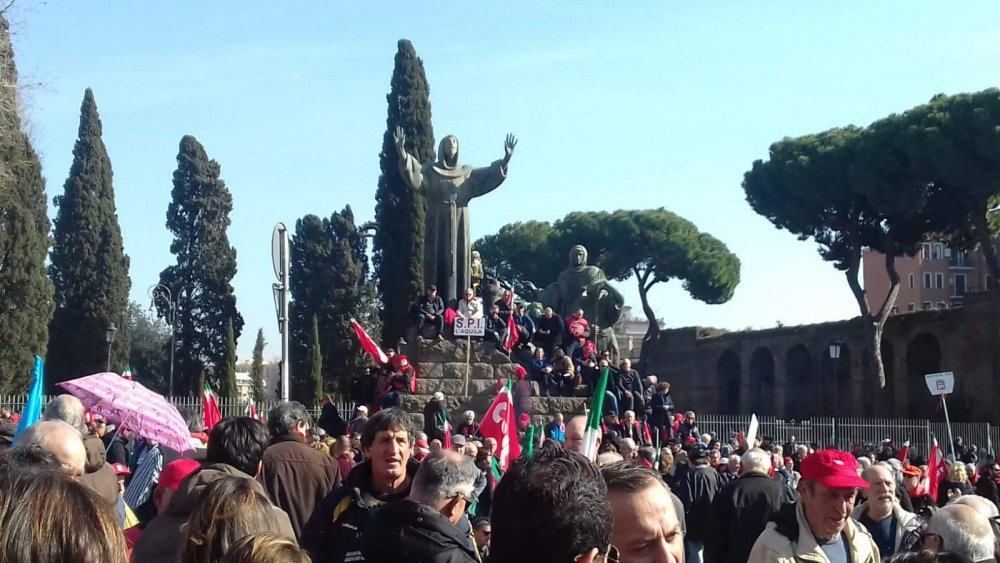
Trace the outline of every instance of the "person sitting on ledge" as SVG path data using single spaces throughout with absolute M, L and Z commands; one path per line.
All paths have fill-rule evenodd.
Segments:
M 564 324 L 562 319 L 556 315 L 551 307 L 545 307 L 542 318 L 539 319 L 535 336 L 538 345 L 542 347 L 547 355 L 551 355 L 555 347 L 561 344 L 564 330 Z
M 504 321 L 506 323 L 510 316 L 514 314 L 514 293 L 510 290 L 505 290 L 501 298 L 497 300 L 494 304 L 498 307 L 500 316 Z
M 413 373 L 413 366 L 408 363 L 408 358 L 404 355 L 394 355 L 391 362 L 392 368 L 392 372 L 387 381 L 382 398 L 382 408 L 389 408 L 398 406 L 400 395 L 408 395 L 411 391 Z
M 559 389 L 562 396 L 571 397 L 575 390 L 577 377 L 575 367 L 571 359 L 561 348 L 557 348 L 554 355 L 552 365 L 553 365 L 555 378 L 558 382 Z
M 591 340 L 585 340 L 583 346 L 577 349 L 572 359 L 576 368 L 577 373 L 580 377 L 582 383 L 586 385 L 592 390 L 596 379 L 597 371 L 597 364 L 598 360 L 596 346 Z
M 526 313 L 526 303 L 520 303 L 516 305 L 514 319 L 518 334 L 518 340 L 515 347 L 520 348 L 526 347 L 533 337 L 535 330 L 535 324 L 533 319 Z
M 576 309 L 572 315 L 566 318 L 565 323 L 567 335 L 567 355 L 572 358 L 576 349 L 582 346 L 584 342 L 590 335 L 590 328 L 589 323 L 584 317 L 584 313 L 583 309 Z
M 419 299 L 415 305 L 415 321 L 417 328 L 417 335 L 419 339 L 422 335 L 424 327 L 427 323 L 433 323 L 437 331 L 437 340 L 443 340 L 444 322 L 444 312 L 445 308 L 442 300 L 437 294 L 437 288 L 433 285 L 429 285 L 426 290 L 425 296 Z
M 502 346 L 505 340 L 507 331 L 507 323 L 500 315 L 500 310 L 497 305 L 493 305 L 490 310 L 490 315 L 486 318 L 485 336 L 485 340 L 495 343 L 498 348 Z
M 475 290 L 472 288 L 466 288 L 463 299 L 459 300 L 457 307 L 457 315 L 459 318 L 476 319 L 483 317 L 483 309 L 481 300 L 475 296 Z

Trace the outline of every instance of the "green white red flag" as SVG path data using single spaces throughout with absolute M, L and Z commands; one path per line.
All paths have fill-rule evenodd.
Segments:
M 206 379 L 203 392 L 204 431 L 208 433 L 222 418 L 215 395 Z
M 480 434 L 485 438 L 494 438 L 497 442 L 497 448 L 496 457 L 500 470 L 506 472 L 511 461 L 519 457 L 521 450 L 517 432 L 516 415 L 512 399 L 511 381 L 508 379 L 485 414 L 480 426 Z
M 596 461 L 598 446 L 598 441 L 602 434 L 601 429 L 602 413 L 603 405 L 609 377 L 609 368 L 606 367 L 601 369 L 591 402 L 586 429 L 584 433 L 584 441 L 582 447 L 581 454 L 592 461 Z
M 124 371 L 122 372 L 121 377 L 132 382 L 133 378 L 133 372 L 132 367 L 130 363 L 128 363 Z

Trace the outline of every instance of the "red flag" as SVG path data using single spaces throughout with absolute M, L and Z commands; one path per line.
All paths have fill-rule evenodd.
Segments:
M 244 408 L 244 415 L 257 420 L 258 418 L 258 414 L 255 401 L 252 396 L 248 396 L 246 404 Z
M 351 319 L 351 324 L 357 336 L 363 350 L 370 355 L 371 355 L 378 365 L 383 365 L 388 362 L 388 358 L 378 345 L 371 339 L 367 333 L 355 319 Z
M 897 453 L 897 459 L 901 462 L 905 463 L 907 461 L 910 445 L 910 443 L 907 439 L 903 444 L 899 451 Z
M 508 316 L 507 327 L 507 332 L 503 346 L 506 352 L 510 353 L 513 348 L 516 344 L 518 340 L 518 336 L 516 324 L 514 320 L 514 315 L 512 314 Z
M 517 433 L 516 415 L 513 404 L 510 381 L 502 388 L 485 415 L 480 427 L 480 434 L 485 438 L 494 438 L 498 445 L 496 455 L 499 467 L 503 471 L 507 471 L 510 462 L 520 456 L 520 446 Z
M 939 446 L 935 437 L 932 437 L 932 445 L 928 463 L 927 488 L 927 492 L 936 503 L 937 501 L 939 483 L 947 478 L 947 467 L 945 463 Z
M 204 429 L 206 432 L 212 429 L 222 418 L 215 396 L 207 380 L 205 382 L 203 394 Z

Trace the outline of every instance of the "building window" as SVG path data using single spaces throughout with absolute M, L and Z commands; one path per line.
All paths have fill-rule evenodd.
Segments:
M 915 304 L 913 303 L 909 303 L 907 308 L 908 312 L 914 312 L 915 310 Z
M 915 288 L 915 279 L 914 274 L 910 273 L 908 277 L 909 285 L 910 290 Z
M 967 278 L 965 274 L 956 274 L 954 277 L 954 281 L 953 296 L 964 296 L 967 292 Z
M 922 310 L 926 311 L 932 309 L 932 303 L 930 302 L 923 302 L 922 305 Z
M 923 289 L 932 289 L 932 274 L 925 272 L 923 275 Z
M 899 313 L 899 309 L 898 306 L 895 306 L 891 308 L 890 314 L 892 315 L 896 315 Z
M 933 246 L 932 255 L 932 259 L 937 260 L 942 259 L 943 255 L 943 245 L 940 243 L 935 243 Z
M 921 246 L 921 260 L 929 260 L 931 257 L 931 245 L 928 243 L 923 243 Z
M 945 302 L 938 302 L 937 305 L 937 309 L 942 310 L 947 308 L 947 306 Z
M 935 287 L 938 289 L 943 289 L 944 285 L 943 280 L 944 280 L 943 275 L 942 273 L 936 273 L 935 276 Z

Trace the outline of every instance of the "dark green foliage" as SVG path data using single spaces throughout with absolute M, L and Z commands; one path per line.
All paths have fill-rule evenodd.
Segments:
M 235 399 L 239 397 L 236 377 L 237 347 L 232 320 L 227 321 L 226 338 L 226 347 L 220 375 L 221 379 L 220 392 L 221 396 L 231 399 Z
M 559 268 L 552 266 L 565 263 L 566 252 L 558 252 L 554 239 L 557 234 L 550 223 L 542 221 L 528 221 L 504 225 L 496 234 L 484 236 L 473 244 L 473 249 L 480 252 L 486 271 L 492 273 L 508 283 L 519 281 L 529 281 L 542 286 L 556 280 Z
M 252 395 L 256 403 L 266 400 L 265 389 L 263 355 L 264 349 L 266 345 L 262 327 L 258 332 L 253 351 L 250 374 L 252 385 Z
M 92 90 L 87 89 L 82 102 L 79 133 L 73 152 L 74 158 L 63 194 L 54 198 L 58 210 L 53 230 L 54 239 L 49 270 L 54 286 L 55 311 L 51 322 L 46 371 L 48 385 L 105 370 L 107 357 L 106 329 L 112 323 L 118 328 L 112 349 L 111 369 L 119 373 L 129 360 L 130 339 L 126 317 L 131 282 L 128 275 L 129 260 L 124 251 L 115 205 L 111 163 L 102 139 L 102 127 Z
M 374 297 L 375 291 L 370 279 L 365 237 L 355 224 L 350 206 L 326 219 L 308 215 L 297 221 L 294 235 L 291 241 L 291 284 L 292 300 L 290 304 L 291 396 L 306 403 L 313 397 L 314 385 L 312 377 L 312 324 L 314 317 L 317 321 L 323 359 L 322 366 L 323 381 L 334 388 L 342 388 L 365 364 L 365 359 L 350 325 L 350 319 L 355 318 L 372 334 L 378 331 L 378 310 Z
M 916 244 L 942 227 L 928 203 L 934 197 L 936 181 L 913 159 L 922 143 L 913 125 L 924 120 L 922 108 L 899 115 L 892 115 L 865 128 L 849 127 L 833 129 L 816 134 L 784 139 L 771 145 L 768 160 L 755 162 L 744 178 L 743 187 L 748 201 L 755 211 L 767 218 L 778 228 L 788 230 L 801 240 L 812 239 L 819 244 L 822 257 L 844 272 L 858 305 L 869 340 L 868 362 L 874 369 L 874 380 L 883 388 L 885 380 L 881 351 L 882 331 L 898 292 L 899 276 L 895 268 L 895 257 L 913 252 Z M 890 291 L 882 304 L 870 303 L 860 281 L 862 252 L 867 247 L 886 254 L 885 269 L 890 282 Z
M 177 259 L 177 263 L 166 268 L 160 275 L 160 283 L 165 284 L 178 299 L 177 318 L 178 325 L 175 385 L 181 394 L 198 394 L 202 374 L 205 369 L 214 369 L 218 379 L 224 376 L 220 370 L 225 360 L 227 341 L 227 323 L 231 322 L 235 339 L 239 338 L 244 322 L 236 307 L 236 298 L 231 282 L 237 271 L 236 252 L 229 242 L 227 234 L 233 203 L 231 194 L 220 176 L 220 164 L 209 158 L 201 144 L 192 135 L 181 138 L 177 169 L 173 176 L 172 200 L 167 211 L 167 228 L 175 237 L 170 249 Z M 158 311 L 161 316 L 167 315 L 166 303 L 157 302 Z
M 324 392 L 323 375 L 323 360 L 322 349 L 319 330 L 318 317 L 314 315 L 312 322 L 312 337 L 310 349 L 310 367 L 311 399 L 310 405 L 317 406 L 321 403 Z
M 574 212 L 552 225 L 542 222 L 516 223 L 502 227 L 499 233 L 479 240 L 474 247 L 480 250 L 488 270 L 496 263 L 509 279 L 533 282 L 541 288 L 555 281 L 559 273 L 568 266 L 569 249 L 578 243 L 588 248 L 590 264 L 601 267 L 608 278 L 621 281 L 632 276 L 636 279 L 645 314 L 651 325 L 646 338 L 656 338 L 659 333 L 658 321 L 648 302 L 648 291 L 657 283 L 679 279 L 692 297 L 710 304 L 725 303 L 731 298 L 740 278 L 740 261 L 723 243 L 708 234 L 702 233 L 691 222 L 663 209 L 647 210 L 621 210 L 613 212 Z
M 137 303 L 131 302 L 128 308 L 127 320 L 131 340 L 130 351 L 130 362 L 132 366 L 134 379 L 149 388 L 160 393 L 166 393 L 169 379 L 169 352 L 170 334 L 168 325 L 153 318 Z
M 7 21 L 0 14 L 0 297 L 0 387 L 0 393 L 24 392 L 30 382 L 34 355 L 45 355 L 52 309 L 53 288 L 46 271 L 45 260 L 48 252 L 50 224 L 47 215 L 47 201 L 40 163 L 23 128 L 19 111 L 17 78 Z
M 388 96 L 387 126 L 379 156 L 381 174 L 378 181 L 375 216 L 378 228 L 374 240 L 374 264 L 379 294 L 382 304 L 383 340 L 392 344 L 405 334 L 408 322 L 407 315 L 411 302 L 422 294 L 424 251 L 423 247 L 425 206 L 424 198 L 408 186 L 399 173 L 397 153 L 392 135 L 397 127 L 402 127 L 406 136 L 406 150 L 421 162 L 433 160 L 435 156 L 429 89 L 422 64 L 410 42 L 400 39 Z

